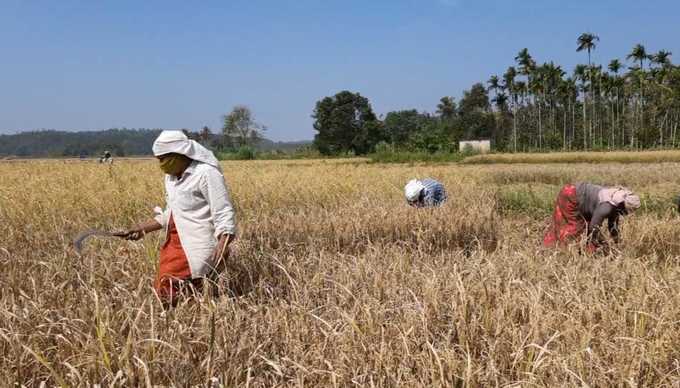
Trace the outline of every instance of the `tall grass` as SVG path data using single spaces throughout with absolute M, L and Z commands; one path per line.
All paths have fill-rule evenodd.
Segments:
M 652 151 L 630 152 L 623 151 L 605 152 L 570 152 L 536 153 L 500 154 L 490 154 L 476 155 L 465 158 L 461 163 L 470 164 L 511 164 L 518 163 L 535 164 L 558 163 L 649 163 L 680 162 L 680 151 L 676 150 L 668 150 L 666 151 Z
M 283 160 L 306 159 L 317 159 L 328 158 L 328 156 L 321 155 L 318 151 L 310 147 L 302 147 L 296 150 L 284 152 L 285 151 L 277 150 L 261 151 L 249 146 L 243 146 L 234 150 L 228 151 L 216 152 L 216 155 L 219 160 L 227 161 L 244 160 Z
M 377 163 L 416 163 L 420 162 L 439 163 L 460 162 L 465 156 L 459 153 L 445 152 L 438 152 L 432 153 L 421 151 L 417 152 L 409 151 L 397 151 L 388 149 L 375 152 L 369 156 L 372 162 Z
M 680 260 L 680 248 L 676 242 L 678 217 L 670 207 L 643 209 L 623 222 L 623 243 L 608 256 L 584 257 L 573 251 L 547 252 L 538 245 L 555 195 L 565 181 L 625 182 L 645 198 L 654 198 L 661 206 L 677 187 L 667 177 L 680 174 L 680 165 L 520 166 L 381 165 L 352 160 L 224 162 L 223 167 L 240 215 L 241 235 L 219 287 L 222 296 L 182 302 L 176 309 L 164 313 L 151 288 L 157 265 L 159 235 L 137 242 L 101 239 L 90 241 L 81 257 L 69 245 L 76 232 L 90 227 L 119 228 L 149 216 L 153 206 L 163 201 L 162 175 L 153 161 L 119 161 L 110 169 L 91 163 L 40 162 L 0 163 L 0 329 L 0 379 L 5 385 L 120 386 L 174 385 L 179 386 L 400 386 L 566 386 L 677 386 L 680 382 Z M 409 209 L 403 201 L 403 183 L 413 177 L 433 176 L 445 183 L 452 199 L 441 209 Z

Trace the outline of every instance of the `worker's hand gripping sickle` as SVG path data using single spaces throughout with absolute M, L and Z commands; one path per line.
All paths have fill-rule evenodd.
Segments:
M 127 230 L 113 232 L 111 235 L 122 238 L 126 240 L 136 241 L 142 239 L 146 234 L 162 229 L 162 227 L 156 220 L 150 220 L 146 222 Z
M 144 236 L 144 232 L 139 230 L 134 230 L 130 229 L 132 230 L 119 231 L 113 232 L 112 235 L 118 237 L 122 238 L 126 240 L 135 241 L 142 239 Z

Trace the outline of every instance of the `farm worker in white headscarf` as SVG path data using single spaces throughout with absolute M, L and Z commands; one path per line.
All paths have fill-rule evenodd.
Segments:
M 418 179 L 411 179 L 404 187 L 404 193 L 408 204 L 413 207 L 438 207 L 446 201 L 448 197 L 447 193 L 443 185 L 439 182 L 430 178 L 420 180 Z
M 157 215 L 154 219 L 138 225 L 129 230 L 116 233 L 117 236 L 131 240 L 141 239 L 146 233 L 164 229 L 166 234 L 165 244 L 161 247 L 159 270 L 155 283 L 155 289 L 158 295 L 166 305 L 176 305 L 178 293 L 188 290 L 200 291 L 203 278 L 214 273 L 220 264 L 226 259 L 229 244 L 234 240 L 236 233 L 235 213 L 221 168 L 212 152 L 195 141 L 188 139 L 186 135 L 180 131 L 163 131 L 153 144 L 153 153 L 165 175 L 166 209 L 156 208 Z

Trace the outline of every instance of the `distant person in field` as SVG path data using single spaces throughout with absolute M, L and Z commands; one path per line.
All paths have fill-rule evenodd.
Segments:
M 104 163 L 111 164 L 113 163 L 113 159 L 111 153 L 107 150 L 106 150 L 100 159 L 100 163 Z
M 543 243 L 545 247 L 564 246 L 570 242 L 574 242 L 585 236 L 587 245 L 587 251 L 593 253 L 606 244 L 601 231 L 604 220 L 608 220 L 608 228 L 611 238 L 615 243 L 619 243 L 619 218 L 633 212 L 641 206 L 640 198 L 630 190 L 622 187 L 605 187 L 589 183 L 566 184 L 558 194 L 552 219 L 552 223 L 545 235 Z
M 407 202 L 410 206 L 419 208 L 428 207 L 437 207 L 444 203 L 447 199 L 447 193 L 443 185 L 439 182 L 431 178 L 427 178 L 422 180 L 414 179 L 410 180 L 406 185 L 404 189 Z
M 165 173 L 166 209 L 156 208 L 157 216 L 153 219 L 122 232 L 116 233 L 117 236 L 130 240 L 139 240 L 147 233 L 165 229 L 166 239 L 161 249 L 159 268 L 154 287 L 156 292 L 165 305 L 175 306 L 180 294 L 200 292 L 205 278 L 214 275 L 226 259 L 229 245 L 235 238 L 236 232 L 235 213 L 221 168 L 213 153 L 195 141 L 188 139 L 186 135 L 180 131 L 163 131 L 153 144 L 153 152 L 159 163 L 160 168 Z

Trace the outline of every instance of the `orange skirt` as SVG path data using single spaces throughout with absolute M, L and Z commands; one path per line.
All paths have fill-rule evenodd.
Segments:
M 156 292 L 164 304 L 175 305 L 178 301 L 180 295 L 200 291 L 202 286 L 202 279 L 191 279 L 191 271 L 188 260 L 182 246 L 172 215 L 171 214 L 168 227 L 168 235 L 166 241 L 162 247 L 160 253 L 159 269 L 154 286 Z

